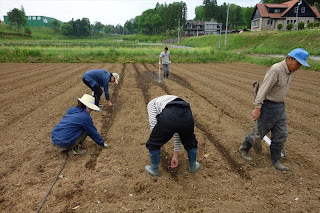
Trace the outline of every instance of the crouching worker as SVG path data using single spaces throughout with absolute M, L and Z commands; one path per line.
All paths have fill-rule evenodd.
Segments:
M 67 112 L 58 124 L 54 128 L 52 131 L 51 137 L 53 144 L 57 146 L 60 152 L 64 151 L 68 151 L 68 155 L 75 154 L 82 154 L 86 151 L 81 148 L 82 144 L 88 135 L 100 146 L 107 148 L 108 147 L 101 137 L 93 123 L 90 113 L 94 110 L 97 111 L 101 110 L 94 103 L 95 99 L 91 95 L 85 94 L 81 97 L 83 98 L 78 98 L 78 102 L 77 106 L 68 109 Z
M 177 96 L 169 95 L 165 95 L 154 99 L 149 102 L 147 108 L 149 116 L 149 121 L 151 133 L 146 145 L 147 148 L 150 154 L 151 166 L 147 165 L 145 166 L 145 170 L 153 176 L 159 176 L 160 149 L 165 144 L 174 136 L 175 138 L 175 149 L 174 156 L 171 162 L 171 167 L 174 168 L 178 166 L 178 155 L 179 154 L 181 142 L 188 153 L 189 163 L 189 172 L 194 173 L 200 168 L 200 164 L 196 161 L 197 149 L 197 141 L 194 132 L 194 120 L 190 106 L 190 104 Z
M 109 89 L 108 87 L 109 83 L 114 83 L 118 84 L 118 83 L 120 76 L 116 73 L 110 73 L 106 70 L 102 69 L 97 69 L 99 70 L 91 70 L 83 74 L 83 78 L 82 79 L 85 84 L 92 90 L 94 98 L 95 98 L 95 103 L 98 107 L 100 104 L 100 98 L 102 94 L 102 90 L 101 87 L 105 88 L 104 89 L 105 97 L 107 101 L 108 106 L 110 107 L 113 105 L 110 99 L 109 93 Z

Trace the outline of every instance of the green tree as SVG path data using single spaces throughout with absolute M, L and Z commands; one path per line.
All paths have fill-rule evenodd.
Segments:
M 162 23 L 162 19 L 160 15 L 158 14 L 156 14 L 152 16 L 151 20 L 151 24 L 154 30 L 154 34 L 156 34 L 160 32 L 160 29 L 159 29 Z
M 55 33 L 59 32 L 60 28 L 60 24 L 57 20 L 53 19 L 55 20 L 51 21 L 50 26 L 51 24 L 51 27 Z
M 73 35 L 73 28 L 71 23 L 69 22 L 65 23 L 62 23 L 61 28 L 61 30 L 62 34 L 67 35 Z
M 277 27 L 278 30 L 280 30 L 284 27 L 283 26 L 282 24 L 278 24 Z
M 91 27 L 90 22 L 88 18 L 82 18 L 80 22 L 80 26 L 79 27 L 80 31 L 80 35 L 83 36 L 89 36 L 90 34 Z
M 206 21 L 210 21 L 210 20 L 215 18 L 217 16 L 217 12 L 218 8 L 217 1 L 215 0 L 205 0 L 203 1 L 204 11 L 204 20 Z
M 244 23 L 245 23 L 247 28 L 251 28 L 251 17 L 253 13 L 254 9 L 254 7 L 244 7 L 246 8 L 242 8 L 242 19 Z
M 107 34 L 112 34 L 113 26 L 109 25 L 106 25 L 104 28 L 104 32 Z
M 196 15 L 194 19 L 195 20 L 203 20 L 204 18 L 204 6 L 197 6 L 195 9 L 195 15 Z
M 7 13 L 8 19 L 8 20 L 10 23 L 10 25 L 14 26 L 16 28 L 16 32 L 18 32 L 21 28 L 22 27 L 27 25 L 27 21 L 26 17 L 25 12 L 16 8 L 15 8 Z
M 93 30 L 97 32 L 102 31 L 104 27 L 104 25 L 100 22 L 95 22 L 95 24 L 93 26 Z
M 132 34 L 137 32 L 135 28 L 134 21 L 134 19 L 130 19 L 128 22 L 127 20 L 124 26 L 125 29 L 128 34 Z
M 125 29 L 128 29 L 130 33 L 135 33 L 150 34 L 148 35 L 175 30 L 177 29 L 179 21 L 180 19 L 180 26 L 184 26 L 186 22 L 187 14 L 187 7 L 186 3 L 181 1 L 182 2 L 174 2 L 171 4 L 161 4 L 157 3 L 154 9 L 150 9 L 143 11 L 141 15 L 137 16 L 133 19 L 127 21 L 125 25 Z

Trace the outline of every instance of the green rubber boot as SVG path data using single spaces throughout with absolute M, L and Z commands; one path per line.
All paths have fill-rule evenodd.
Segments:
M 151 166 L 147 165 L 145 166 L 145 170 L 150 174 L 153 176 L 157 176 L 156 177 L 160 176 L 159 170 L 160 154 L 160 150 L 149 150 L 151 163 Z

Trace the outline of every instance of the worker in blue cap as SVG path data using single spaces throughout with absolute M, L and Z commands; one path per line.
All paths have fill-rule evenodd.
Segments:
M 254 109 L 252 113 L 253 121 L 258 120 L 258 129 L 261 139 L 269 132 L 271 131 L 271 137 L 270 154 L 272 163 L 275 168 L 281 171 L 286 171 L 290 169 L 284 166 L 280 163 L 281 151 L 282 150 L 288 135 L 286 124 L 286 117 L 284 100 L 290 86 L 292 74 L 302 66 L 310 67 L 306 61 L 309 55 L 308 51 L 298 48 L 291 51 L 288 55 L 285 60 L 275 64 L 267 71 L 262 84 L 257 93 L 254 103 Z M 253 160 L 248 153 L 252 146 L 250 142 L 250 138 L 254 133 L 250 133 L 245 139 L 239 150 L 241 157 L 249 161 Z M 254 146 L 258 146 L 262 149 L 260 139 L 259 142 Z

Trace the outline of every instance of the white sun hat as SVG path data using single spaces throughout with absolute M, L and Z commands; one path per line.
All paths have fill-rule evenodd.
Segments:
M 78 102 L 79 101 L 89 108 L 96 111 L 101 111 L 99 107 L 95 105 L 95 98 L 93 96 L 86 94 L 85 94 L 80 98 L 78 98 Z
M 119 74 L 117 73 L 112 73 L 112 75 L 115 79 L 115 82 L 117 85 L 120 78 Z

